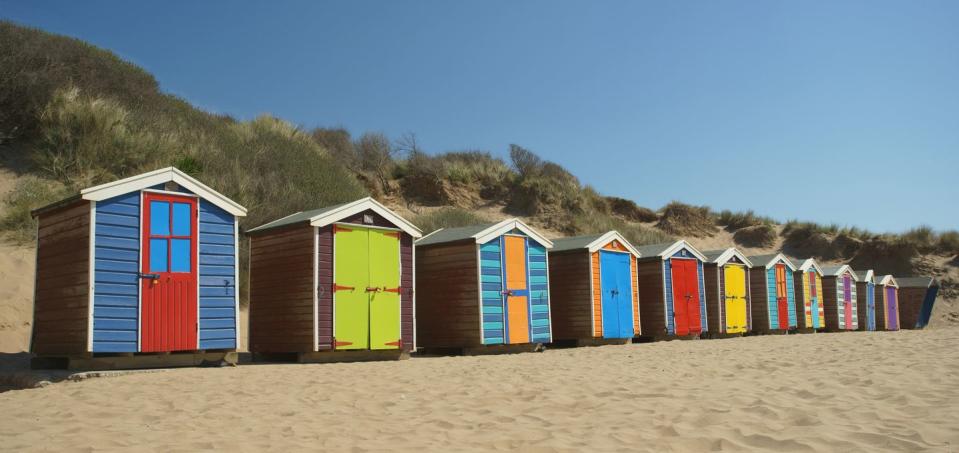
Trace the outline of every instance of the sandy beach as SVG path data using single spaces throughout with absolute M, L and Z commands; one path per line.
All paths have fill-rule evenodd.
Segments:
M 336 451 L 433 450 L 612 451 L 956 451 L 959 445 L 959 389 L 954 378 L 959 372 L 959 328 L 942 328 L 923 331 L 871 332 L 756 337 L 569 349 L 503 356 L 418 358 L 399 362 L 311 365 L 275 364 L 213 369 L 183 369 L 92 380 L 0 394 L 0 448 L 42 450 L 145 448 L 164 451 L 187 451 L 210 448 L 237 450 L 286 450 L 327 449 Z

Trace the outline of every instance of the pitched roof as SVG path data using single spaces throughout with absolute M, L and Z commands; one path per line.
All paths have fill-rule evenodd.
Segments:
M 174 182 L 215 205 L 236 216 L 246 216 L 246 209 L 235 202 L 198 181 L 180 170 L 173 167 L 169 167 L 84 189 L 80 192 L 83 199 L 94 201 L 105 200 L 131 191 L 140 190 L 168 182 Z
M 860 271 L 853 270 L 853 273 L 857 276 L 857 280 L 866 282 L 871 281 L 875 283 L 876 281 L 874 270 L 870 269 L 865 271 L 859 270 Z
M 173 182 L 214 205 L 235 216 L 246 216 L 246 208 L 202 183 L 196 179 L 173 167 L 167 167 L 156 170 L 87 188 L 81 190 L 79 194 L 33 211 L 34 216 L 62 205 L 66 202 L 72 201 L 80 198 L 91 201 L 101 201 L 132 192 L 146 189 L 169 182 Z
M 406 233 L 415 238 L 422 237 L 422 232 L 414 225 L 380 203 L 370 197 L 366 197 L 352 202 L 327 207 L 314 210 L 299 212 L 255 228 L 248 230 L 248 233 L 266 230 L 292 224 L 308 221 L 311 226 L 322 227 L 367 210 L 372 210 Z
M 415 243 L 419 246 L 423 246 L 471 239 L 477 243 L 485 243 L 497 237 L 515 230 L 519 230 L 538 243 L 551 250 L 554 243 L 518 219 L 512 218 L 497 223 L 476 225 L 456 228 L 440 229 L 424 237 Z
M 814 268 L 821 277 L 823 274 L 823 270 L 813 258 L 808 258 L 801 261 L 797 267 L 797 269 L 804 272 L 808 271 L 810 267 Z
M 621 235 L 615 231 L 610 231 L 603 234 L 578 236 L 558 239 L 553 241 L 553 245 L 552 252 L 558 252 L 581 249 L 585 249 L 591 252 L 595 252 L 614 240 L 619 242 L 632 254 L 638 258 L 640 255 L 639 251 Z
M 875 283 L 879 285 L 893 286 L 897 288 L 900 286 L 896 278 L 890 274 L 886 275 L 877 275 L 875 279 Z
M 713 263 L 719 265 L 724 265 L 734 256 L 739 257 L 747 267 L 752 267 L 753 265 L 752 261 L 734 247 L 731 247 L 726 249 L 707 251 L 702 253 L 706 258 L 705 262 Z
M 788 267 L 793 271 L 797 271 L 797 267 L 782 253 L 778 253 L 776 254 L 768 254 L 749 256 L 748 259 L 752 262 L 754 266 L 760 266 L 767 268 L 779 261 L 783 262 Z
M 900 288 L 904 287 L 919 288 L 927 288 L 931 286 L 938 286 L 938 282 L 935 278 L 931 277 L 901 277 L 897 279 L 899 284 Z
M 665 260 L 670 257 L 681 249 L 685 248 L 691 252 L 697 259 L 705 261 L 706 257 L 701 252 L 684 240 L 680 240 L 675 242 L 642 246 L 637 248 L 637 250 L 642 258 L 647 259 L 658 257 Z
M 859 278 L 849 265 L 844 264 L 839 266 L 827 266 L 823 267 L 823 276 L 837 277 L 843 273 L 848 270 L 852 276 L 854 280 L 858 281 Z

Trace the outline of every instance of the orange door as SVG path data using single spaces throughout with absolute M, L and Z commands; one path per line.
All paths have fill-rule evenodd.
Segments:
M 504 236 L 505 273 L 508 335 L 508 344 L 529 343 L 529 323 L 527 269 L 526 256 L 526 238 L 518 236 Z

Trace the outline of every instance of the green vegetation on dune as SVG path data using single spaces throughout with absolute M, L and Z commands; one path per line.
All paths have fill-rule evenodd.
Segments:
M 510 145 L 508 162 L 483 151 L 461 151 L 430 154 L 421 149 L 412 133 L 394 140 L 375 132 L 354 137 L 344 128 L 303 129 L 268 115 L 247 122 L 199 110 L 180 98 L 162 93 L 154 76 L 109 52 L 77 40 L 0 20 L 0 149 L 6 162 L 18 162 L 18 170 L 29 174 L 6 199 L 8 208 L 0 224 L 15 240 L 31 240 L 35 227 L 30 210 L 72 194 L 83 187 L 171 165 L 193 175 L 249 208 L 249 216 L 240 222 L 244 229 L 296 212 L 371 195 L 419 205 L 441 207 L 411 219 L 426 231 L 486 221 L 473 211 L 478 208 L 492 208 L 529 219 L 533 225 L 569 235 L 601 233 L 615 228 L 637 245 L 659 243 L 683 236 L 711 236 L 721 227 L 738 235 L 736 242 L 764 248 L 776 243 L 776 220 L 749 212 L 713 211 L 708 207 L 672 202 L 657 212 L 625 199 L 603 195 L 578 180 L 570 171 L 518 145 Z M 799 256 L 845 259 L 893 250 L 905 257 L 911 253 L 959 254 L 959 232 L 938 233 L 924 226 L 901 235 L 877 235 L 857 229 L 792 221 L 786 223 L 781 234 L 784 249 Z

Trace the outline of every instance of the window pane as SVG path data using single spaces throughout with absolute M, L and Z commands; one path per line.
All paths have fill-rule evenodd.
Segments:
M 186 239 L 171 239 L 171 272 L 191 272 L 190 245 L 190 240 Z
M 170 234 L 169 221 L 170 211 L 169 206 L 169 202 L 161 201 L 150 201 L 150 234 L 156 236 L 167 236 Z
M 186 203 L 173 203 L 173 235 L 180 236 L 189 236 L 191 233 L 191 225 L 190 204 Z
M 167 272 L 168 269 L 167 264 L 167 259 L 168 249 L 167 245 L 168 241 L 165 239 L 150 239 L 150 255 L 149 259 L 150 265 L 150 272 Z

